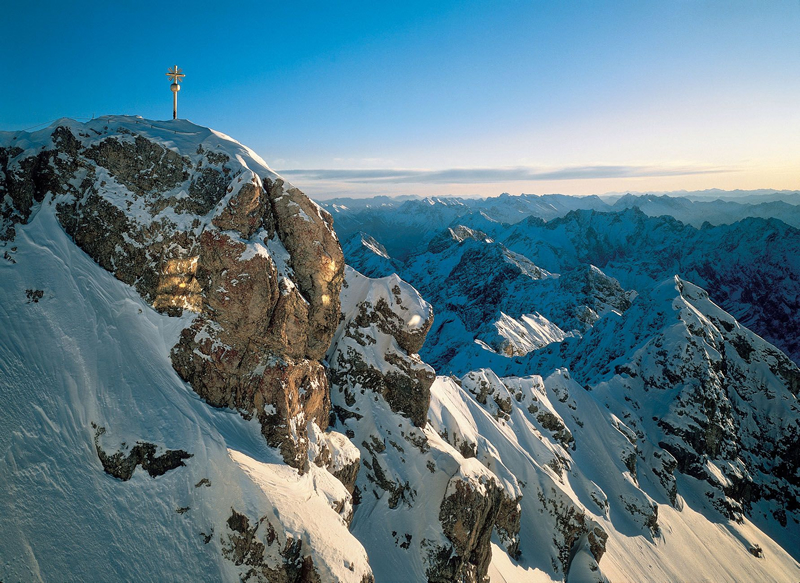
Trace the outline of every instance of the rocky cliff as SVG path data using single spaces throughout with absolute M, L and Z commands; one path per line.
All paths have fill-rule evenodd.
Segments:
M 133 117 L 106 117 L 83 124 L 64 119 L 39 133 L 0 133 L 0 238 L 4 243 L 4 267 L 13 270 L 4 282 L 35 268 L 41 257 L 22 265 L 22 250 L 45 223 L 49 226 L 37 237 L 55 239 L 61 230 L 101 268 L 134 289 L 157 321 L 172 330 L 163 357 L 197 395 L 212 406 L 236 411 L 245 419 L 255 421 L 267 443 L 242 449 L 241 438 L 211 437 L 229 446 L 210 465 L 228 468 L 228 478 L 196 477 L 198 495 L 208 487 L 214 492 L 194 515 L 191 504 L 181 504 L 178 515 L 197 516 L 204 543 L 219 545 L 218 552 L 244 579 L 269 581 L 368 580 L 372 577 L 362 548 L 345 531 L 353 512 L 352 493 L 360 455 L 344 436 L 327 431 L 331 406 L 328 381 L 322 361 L 339 321 L 344 262 L 330 215 L 273 172 L 256 154 L 223 134 L 183 121 L 155 122 Z M 83 402 L 124 402 L 114 414 L 89 416 L 84 425 L 92 435 L 93 464 L 135 489 L 139 476 L 182 476 L 198 464 L 209 463 L 205 442 L 192 442 L 190 435 L 217 436 L 218 426 L 205 420 L 171 439 L 193 443 L 161 452 L 170 443 L 151 438 L 153 419 L 135 414 L 152 403 L 136 404 L 136 399 L 157 401 L 149 387 L 124 392 L 131 381 L 111 375 L 88 380 L 79 387 Z M 292 484 L 321 510 L 316 525 L 298 516 L 266 486 L 273 472 L 286 473 L 280 484 Z M 174 416 L 159 423 L 180 426 L 180 420 L 197 416 L 174 405 L 183 398 L 177 396 L 164 408 Z M 30 294 L 49 315 L 48 297 L 64 293 L 42 284 Z M 116 326 L 109 347 L 128 341 L 129 330 Z M 324 524 L 329 536 L 348 543 L 312 543 Z M 70 338 L 92 323 L 68 331 L 52 351 L 61 351 Z M 338 548 L 347 559 L 345 574 L 329 552 Z M 131 366 L 124 355 L 117 355 L 112 371 Z M 153 333 L 136 329 L 141 343 L 153 342 Z M 258 454 L 266 444 L 276 449 L 283 461 L 272 460 L 268 449 Z M 52 251 L 69 258 L 72 251 L 61 243 Z M 75 298 L 76 306 L 88 300 L 89 292 Z M 151 365 L 161 375 L 160 359 Z M 125 437 L 123 425 L 135 426 Z M 63 278 L 74 277 L 67 266 Z M 114 397 L 97 397 L 108 390 Z
M 188 310 L 198 314 L 172 351 L 174 369 L 211 405 L 238 409 L 244 416 L 258 418 L 269 444 L 280 448 L 287 463 L 302 468 L 306 461 L 308 423 L 326 428 L 330 406 L 326 376 L 320 363 L 338 322 L 339 300 L 344 263 L 329 214 L 277 176 L 256 155 L 240 146 L 232 150 L 229 138 L 186 124 L 169 125 L 175 146 L 152 138 L 152 123 L 130 117 L 82 126 L 65 120 L 36 138 L 44 145 L 35 149 L 26 148 L 26 136 L 11 139 L 12 146 L 0 149 L 5 195 L 2 205 L 2 239 L 14 238 L 15 224 L 26 221 L 48 195 L 62 227 L 87 254 L 122 281 L 133 286 L 157 310 L 174 316 Z
M 343 317 L 328 355 L 332 382 L 332 396 L 337 428 L 351 437 L 361 451 L 363 469 L 359 474 L 356 487 L 359 502 L 352 527 L 372 555 L 383 557 L 375 566 L 379 580 L 410 580 L 487 582 L 493 535 L 512 555 L 516 553 L 520 523 L 519 500 L 520 488 L 513 476 L 503 481 L 472 456 L 448 444 L 427 421 L 435 372 L 416 355 L 433 323 L 433 311 L 414 289 L 395 275 L 380 279 L 369 279 L 348 267 L 342 295 Z

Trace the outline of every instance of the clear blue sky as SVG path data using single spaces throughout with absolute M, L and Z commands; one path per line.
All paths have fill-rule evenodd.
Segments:
M 398 193 L 493 195 L 506 191 L 587 193 L 614 190 L 665 190 L 681 188 L 800 188 L 800 1 L 673 1 L 429 2 L 158 2 L 31 2 L 4 2 L 0 24 L 1 62 L 0 129 L 24 129 L 64 116 L 77 118 L 123 113 L 159 119 L 171 117 L 171 96 L 165 69 L 177 63 L 187 75 L 180 95 L 179 116 L 224 132 L 255 149 L 268 163 L 312 195 Z

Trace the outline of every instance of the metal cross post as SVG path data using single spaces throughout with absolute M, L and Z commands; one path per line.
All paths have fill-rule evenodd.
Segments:
M 172 79 L 171 90 L 173 94 L 173 119 L 177 119 L 177 95 L 180 90 L 180 86 L 179 84 L 185 76 L 180 69 L 176 66 L 172 69 L 168 69 L 167 76 Z

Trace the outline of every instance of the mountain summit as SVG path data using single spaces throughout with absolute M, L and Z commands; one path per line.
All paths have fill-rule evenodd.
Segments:
M 0 507 L 0 581 L 212 580 L 266 582 L 462 581 L 797 580 L 800 576 L 798 367 L 779 349 L 746 328 L 742 315 L 731 316 L 677 267 L 693 265 L 645 232 L 654 220 L 671 237 L 707 241 L 736 231 L 689 228 L 672 219 L 648 219 L 640 212 L 571 211 L 563 218 L 503 225 L 457 201 L 428 200 L 394 209 L 405 215 L 374 224 L 393 235 L 385 242 L 365 225 L 344 246 L 366 275 L 347 265 L 330 214 L 269 168 L 255 153 L 223 134 L 190 123 L 115 116 L 80 123 L 64 119 L 39 132 L 0 132 Z M 736 306 L 756 304 L 762 296 L 740 297 L 735 279 L 725 288 L 712 276 L 723 271 L 705 263 L 689 270 Z M 734 269 L 768 270 L 758 238 L 751 238 L 752 261 Z M 788 260 L 781 299 L 796 287 L 794 263 Z M 748 311 L 759 326 L 779 310 Z M 412 233 L 420 239 L 401 256 L 394 254 Z M 625 270 L 625 253 L 638 256 L 638 271 Z
M 0 479 L 11 503 L 2 512 L 5 579 L 130 579 L 136 572 L 152 579 L 204 580 L 211 578 L 369 580 L 372 576 L 363 547 L 346 530 L 352 514 L 352 476 L 358 471 L 359 453 L 343 435 L 329 432 L 330 392 L 322 361 L 337 325 L 344 264 L 330 215 L 273 172 L 256 154 L 223 134 L 183 121 L 156 122 L 134 117 L 105 117 L 83 124 L 63 119 L 41 132 L 0 134 L 0 168 L 3 193 L 0 237 L 5 243 L 2 265 L 4 320 L 0 337 L 2 355 L 3 441 Z

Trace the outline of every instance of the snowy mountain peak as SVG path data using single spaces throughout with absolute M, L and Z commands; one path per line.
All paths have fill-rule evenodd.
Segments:
M 307 577 L 364 582 L 372 578 L 363 548 L 346 530 L 352 514 L 352 488 L 359 464 L 359 454 L 343 436 L 329 432 L 330 392 L 322 360 L 337 326 L 344 262 L 329 214 L 275 174 L 255 153 L 221 133 L 184 121 L 159 122 L 115 115 L 81 123 L 63 119 L 44 131 L 0 133 L 0 237 L 5 243 L 3 302 L 25 312 L 24 328 L 3 322 L 0 349 L 9 366 L 0 379 L 3 398 L 13 396 L 23 405 L 10 422 L 35 426 L 37 410 L 60 422 L 47 422 L 36 437 L 49 444 L 53 478 L 32 487 L 23 473 L 3 468 L 4 489 L 20 501 L 34 496 L 51 501 L 59 515 L 47 523 L 71 522 L 48 532 L 18 530 L 35 502 L 4 513 L 4 530 L 18 534 L 0 554 L 16 558 L 12 579 L 28 579 L 36 570 L 47 579 L 60 578 L 63 553 L 34 557 L 29 548 L 49 548 L 56 532 L 83 532 L 84 556 L 74 555 L 69 572 L 80 578 L 129 579 L 142 568 L 133 549 L 149 549 L 141 527 L 126 533 L 116 527 L 128 523 L 121 500 L 162 497 L 163 502 L 139 507 L 144 522 L 170 524 L 170 537 L 146 572 L 172 571 L 200 581 L 210 571 L 226 578 L 268 580 L 281 573 L 290 580 L 300 564 Z M 32 433 L 15 438 L 19 457 L 2 462 L 29 468 L 38 449 Z M 104 499 L 112 509 L 101 516 L 76 510 L 63 492 L 77 500 Z M 42 366 L 37 346 L 46 347 L 62 370 Z M 35 309 L 22 307 L 27 287 L 36 301 Z M 113 532 L 112 547 L 90 534 Z M 54 339 L 36 342 L 25 329 Z M 302 513 L 313 507 L 313 523 Z M 216 414 L 209 405 L 233 412 Z M 20 350 L 26 357 L 5 358 Z M 115 543 L 117 559 L 108 559 Z
M 799 527 L 800 369 L 768 337 L 796 352 L 799 231 L 776 219 L 750 218 L 735 224 L 697 229 L 670 216 L 648 217 L 655 208 L 692 212 L 695 206 L 648 196 L 635 199 L 643 207 L 610 212 L 604 201 L 552 195 L 470 199 L 419 199 L 334 204 L 347 259 L 365 274 L 347 266 L 330 215 L 273 172 L 255 153 L 225 135 L 184 121 L 155 122 L 133 117 L 105 117 L 83 124 L 63 119 L 44 131 L 0 133 L 0 486 L 6 502 L 0 506 L 0 581 L 163 579 L 283 582 L 461 581 L 798 580 Z

